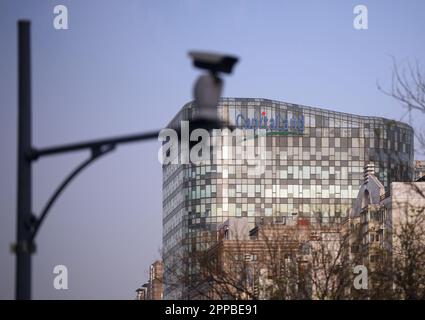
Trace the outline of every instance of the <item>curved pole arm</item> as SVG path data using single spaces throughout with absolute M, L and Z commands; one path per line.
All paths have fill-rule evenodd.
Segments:
M 85 168 L 97 159 L 102 156 L 110 152 L 115 148 L 115 144 L 110 144 L 90 149 L 92 153 L 90 157 L 84 161 L 78 166 L 65 178 L 52 195 L 46 204 L 39 218 L 34 218 L 32 222 L 32 232 L 30 242 L 31 243 L 33 242 L 40 228 L 50 209 L 54 203 L 68 184 Z
M 145 140 L 157 139 L 160 132 L 159 130 L 154 130 L 152 131 L 130 135 L 116 137 L 112 137 L 104 139 L 94 140 L 63 145 L 39 149 L 35 149 L 31 150 L 28 155 L 30 160 L 34 161 L 41 157 L 45 156 L 49 156 L 69 152 L 91 149 L 91 150 L 104 148 L 102 147 L 111 145 L 115 146 L 119 144 L 130 143 Z

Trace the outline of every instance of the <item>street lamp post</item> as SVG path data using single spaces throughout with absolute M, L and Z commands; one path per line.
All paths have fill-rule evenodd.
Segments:
M 31 162 L 28 157 L 31 150 L 31 102 L 30 45 L 30 23 L 26 21 L 19 22 L 18 35 L 18 141 L 18 153 L 17 157 L 18 161 L 17 169 L 18 173 L 17 180 L 17 240 L 15 249 L 16 255 L 16 299 L 30 299 L 31 295 L 31 253 L 34 251 L 33 244 L 29 242 L 31 231 L 30 225 L 32 214 L 31 210 L 32 206 L 31 187 L 32 181 Z
M 52 205 L 66 187 L 83 169 L 102 156 L 114 150 L 117 145 L 158 138 L 159 130 L 137 134 L 82 142 L 39 149 L 32 147 L 31 134 L 31 81 L 30 36 L 30 21 L 18 21 L 18 123 L 17 208 L 17 228 L 16 243 L 12 246 L 12 250 L 16 255 L 16 300 L 31 300 L 31 257 L 36 248 L 34 240 Z M 41 213 L 38 217 L 33 214 L 32 209 L 32 163 L 42 157 L 83 150 L 87 150 L 91 152 L 90 156 L 74 169 L 57 188 L 45 205 Z M 220 71 L 230 73 L 226 71 L 231 63 L 230 71 L 237 58 L 225 56 L 202 54 L 193 56 L 195 66 L 206 69 L 216 68 L 215 72 Z M 212 98 L 218 100 L 216 94 L 221 92 L 221 82 L 219 91 L 209 82 L 201 86 L 201 93 L 195 93 L 195 101 L 200 100 L 197 104 L 199 108 L 205 107 L 205 101 L 210 109 L 212 103 L 208 103 L 210 92 L 215 92 Z M 215 118 L 201 117 L 194 122 L 197 127 L 220 128 L 225 125 Z M 206 65 L 198 66 L 196 61 L 204 61 Z M 226 70 L 220 70 L 225 66 Z

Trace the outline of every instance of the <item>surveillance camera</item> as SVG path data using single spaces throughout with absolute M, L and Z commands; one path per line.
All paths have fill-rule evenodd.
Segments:
M 225 127 L 218 115 L 218 106 L 222 91 L 223 81 L 218 77 L 211 74 L 206 74 L 199 77 L 194 87 L 194 97 L 195 103 L 192 116 L 192 125 L 204 128 L 208 130 L 211 129 L 217 129 Z
M 221 94 L 223 85 L 223 81 L 218 77 L 209 74 L 205 74 L 200 76 L 196 82 L 194 88 L 194 97 L 198 108 L 203 117 L 208 118 L 217 118 L 217 108 Z
M 230 74 L 234 66 L 238 60 L 238 58 L 234 56 L 220 54 L 195 51 L 191 51 L 193 52 L 189 52 L 189 56 L 193 59 L 193 65 L 198 68 L 209 70 L 210 72 L 214 74 L 218 72 L 221 72 Z

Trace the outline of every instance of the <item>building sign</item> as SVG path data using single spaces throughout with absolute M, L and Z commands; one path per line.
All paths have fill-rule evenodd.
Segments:
M 302 135 L 304 131 L 304 115 L 294 115 L 290 118 L 286 117 L 281 117 L 280 113 L 276 113 L 275 117 L 268 117 L 265 111 L 261 112 L 257 112 L 255 116 L 251 118 L 244 116 L 240 113 L 236 115 L 236 127 L 244 129 L 266 129 L 268 135 Z

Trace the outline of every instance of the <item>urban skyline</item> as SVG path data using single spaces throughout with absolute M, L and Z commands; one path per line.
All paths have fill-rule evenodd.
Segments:
M 413 180 L 413 130 L 409 125 L 382 118 L 360 116 L 265 99 L 221 98 L 218 107 L 219 119 L 244 130 L 261 127 L 267 129 L 267 135 L 260 150 L 259 138 L 253 143 L 254 153 L 244 157 L 237 148 L 241 143 L 237 136 L 230 138 L 223 137 L 219 148 L 214 148 L 209 159 L 202 164 L 167 164 L 163 166 L 163 227 L 164 297 L 168 299 L 181 299 L 188 295 L 172 282 L 180 282 L 173 273 L 183 272 L 195 277 L 200 271 L 192 265 L 182 266 L 181 257 L 194 252 L 208 250 L 212 245 L 209 235 L 215 232 L 217 226 L 234 217 L 246 217 L 250 230 L 258 225 L 260 221 L 279 222 L 297 217 L 315 220 L 319 225 L 332 225 L 349 216 L 363 180 L 363 167 L 370 162 L 376 167 L 376 174 L 388 190 L 392 182 L 409 182 Z M 192 120 L 196 115 L 193 102 L 184 105 L 167 127 L 175 127 L 177 122 Z M 250 160 L 254 160 L 258 153 L 263 153 L 263 171 L 250 173 Z M 274 119 L 295 119 L 284 127 L 278 126 Z M 251 119 L 250 124 L 240 123 L 241 119 Z M 272 135 L 283 131 L 284 135 Z M 178 271 L 187 267 L 189 271 Z M 175 294 L 176 289 L 182 291 Z

